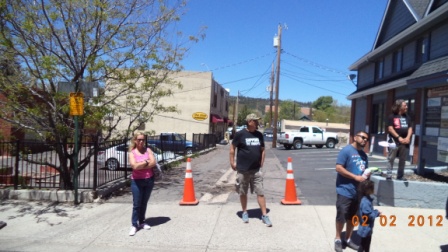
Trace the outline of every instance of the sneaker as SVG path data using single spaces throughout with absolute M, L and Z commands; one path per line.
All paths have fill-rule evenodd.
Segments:
M 145 223 L 142 224 L 138 227 L 141 229 L 150 230 L 151 229 L 150 225 L 149 225 Z
M 134 236 L 136 234 L 137 230 L 137 228 L 133 226 L 130 228 L 129 234 L 130 236 Z
M 244 223 L 248 223 L 249 221 L 249 216 L 247 212 L 243 212 L 242 215 L 242 219 Z
M 350 241 L 346 243 L 347 247 L 348 247 L 354 250 L 358 251 L 359 247 L 359 246 L 354 243 L 350 240 Z
M 342 244 L 341 240 L 335 240 L 335 251 L 338 252 L 343 252 L 342 245 Z
M 262 222 L 268 227 L 272 227 L 272 224 L 268 216 L 266 215 L 264 216 L 262 216 Z

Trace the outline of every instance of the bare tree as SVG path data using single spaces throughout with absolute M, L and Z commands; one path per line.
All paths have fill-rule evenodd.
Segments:
M 74 120 L 70 113 L 67 86 L 74 92 L 93 89 L 88 85 L 98 85 L 99 89 L 96 96 L 90 96 L 84 105 L 84 114 L 79 117 L 79 143 L 86 133 L 91 131 L 93 135 L 102 134 L 105 141 L 117 136 L 126 138 L 143 123 L 151 121 L 154 115 L 167 111 L 176 111 L 177 107 L 166 107 L 158 102 L 161 97 L 169 96 L 182 86 L 169 78 L 171 72 L 182 70 L 180 63 L 187 49 L 188 43 L 197 41 L 197 37 L 183 37 L 181 33 L 176 31 L 175 24 L 179 19 L 186 4 L 184 0 L 6 0 L 0 2 L 0 41 L 5 50 L 15 56 L 21 68 L 21 79 L 2 77 L 0 81 L 0 92 L 6 96 L 8 100 L 0 102 L 0 118 L 27 132 L 33 132 L 37 139 L 52 141 L 59 160 L 59 164 L 47 162 L 42 164 L 56 168 L 60 172 L 64 189 L 72 189 L 73 165 L 73 155 L 67 148 L 67 143 L 74 140 Z M 79 173 L 86 167 L 93 153 L 89 153 L 85 158 L 79 160 Z M 124 122 L 127 126 L 125 132 L 116 132 L 117 125 Z

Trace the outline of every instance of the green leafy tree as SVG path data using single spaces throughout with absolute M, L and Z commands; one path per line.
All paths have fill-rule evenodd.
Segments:
M 185 5 L 184 0 L 103 0 L 99 1 L 81 0 L 74 1 L 60 0 L 31 1 L 23 0 L 2 0 L 0 4 L 0 41 L 4 50 L 16 55 L 21 68 L 21 79 L 2 78 L 0 84 L 0 92 L 7 95 L 8 99 L 0 102 L 0 118 L 29 133 L 33 133 L 37 139 L 53 141 L 58 160 L 51 162 L 46 161 L 41 164 L 53 167 L 59 171 L 65 189 L 73 189 L 73 155 L 67 148 L 67 143 L 74 139 L 74 120 L 69 111 L 69 92 L 78 92 L 91 89 L 89 85 L 99 84 L 98 96 L 92 98 L 91 102 L 84 102 L 84 114 L 79 116 L 79 143 L 88 133 L 94 136 L 101 134 L 105 141 L 117 136 L 127 138 L 144 123 L 152 120 L 154 115 L 168 111 L 173 112 L 177 111 L 177 107 L 166 107 L 159 102 L 160 98 L 171 95 L 182 86 L 169 78 L 171 72 L 182 70 L 180 63 L 187 49 L 188 43 L 198 41 L 197 37 L 183 37 L 181 33 L 175 30 L 175 23 L 179 20 Z M 93 149 L 83 157 L 79 157 L 79 173 L 89 164 Z M 126 130 L 118 133 L 116 127 L 125 124 Z M 62 92 L 62 82 L 71 90 Z
M 238 116 L 238 121 L 237 125 L 239 126 L 246 125 L 246 116 L 249 114 L 253 113 L 253 111 L 249 109 L 250 108 L 246 105 L 243 105 L 242 109 L 239 111 Z
M 300 107 L 297 102 L 296 102 L 292 100 L 286 100 L 281 102 L 279 108 L 280 108 L 279 113 L 279 120 L 285 119 L 288 120 L 299 120 L 301 115 L 301 112 Z
M 333 98 L 330 96 L 322 96 L 317 99 L 317 100 L 312 103 L 312 107 L 315 109 L 325 111 L 330 108 L 332 107 L 333 102 Z
M 333 98 L 330 96 L 322 96 L 312 103 L 312 106 L 314 110 L 313 120 L 320 122 L 324 122 L 328 120 L 328 121 L 335 122 L 334 118 L 335 114 L 335 110 Z

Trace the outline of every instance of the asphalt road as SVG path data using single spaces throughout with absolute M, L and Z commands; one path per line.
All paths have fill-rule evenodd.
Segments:
M 283 167 L 287 167 L 288 156 L 292 158 L 292 164 L 294 172 L 294 177 L 296 184 L 300 191 L 299 198 L 308 205 L 335 205 L 336 199 L 335 185 L 336 183 L 336 173 L 335 168 L 337 156 L 342 147 L 331 149 L 324 147 L 320 149 L 314 147 L 304 147 L 298 150 L 287 150 L 280 146 L 273 151 L 281 163 Z M 386 170 L 386 158 L 379 156 L 369 156 L 369 167 L 377 167 L 384 171 Z M 268 138 L 266 143 L 272 145 Z
M 288 157 L 292 157 L 292 165 L 294 172 L 294 176 L 295 182 L 300 191 L 298 196 L 302 202 L 308 205 L 334 205 L 336 201 L 335 185 L 336 179 L 335 164 L 339 149 L 333 149 L 323 148 L 319 149 L 312 147 L 305 147 L 299 150 L 286 150 L 282 147 L 278 147 L 277 149 L 273 150 L 283 167 L 287 167 Z
M 299 150 L 286 150 L 280 146 L 275 149 L 271 148 L 272 144 L 271 140 L 266 138 L 266 145 L 269 149 L 269 155 L 273 154 L 280 164 L 282 169 L 287 169 L 288 161 L 288 157 L 292 157 L 292 164 L 298 196 L 304 205 L 334 205 L 336 200 L 335 184 L 336 180 L 335 164 L 337 156 L 340 150 L 339 148 L 330 149 L 325 147 L 318 149 L 314 147 L 305 147 Z M 230 168 L 228 155 L 229 145 L 218 145 L 216 149 L 208 153 L 192 158 L 191 166 L 192 166 L 196 194 L 198 199 L 209 196 L 217 198 L 216 203 L 234 202 L 239 203 L 239 197 L 234 191 L 234 185 L 224 186 L 217 186 L 216 183 Z M 153 192 L 152 200 L 162 202 L 182 199 L 185 174 L 185 163 L 181 163 L 180 166 L 171 168 L 164 172 L 163 178 L 157 180 Z M 129 188 L 125 188 L 115 193 L 108 200 L 114 202 L 132 202 L 131 194 Z M 384 157 L 369 157 L 370 166 L 376 166 L 385 170 L 386 163 Z

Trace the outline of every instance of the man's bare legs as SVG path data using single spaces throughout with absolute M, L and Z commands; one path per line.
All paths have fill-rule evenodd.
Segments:
M 257 200 L 261 210 L 263 216 L 267 215 L 266 205 L 266 201 L 264 195 L 258 195 L 257 198 Z
M 240 195 L 240 201 L 242 208 L 243 212 L 246 212 L 247 210 L 247 195 Z

